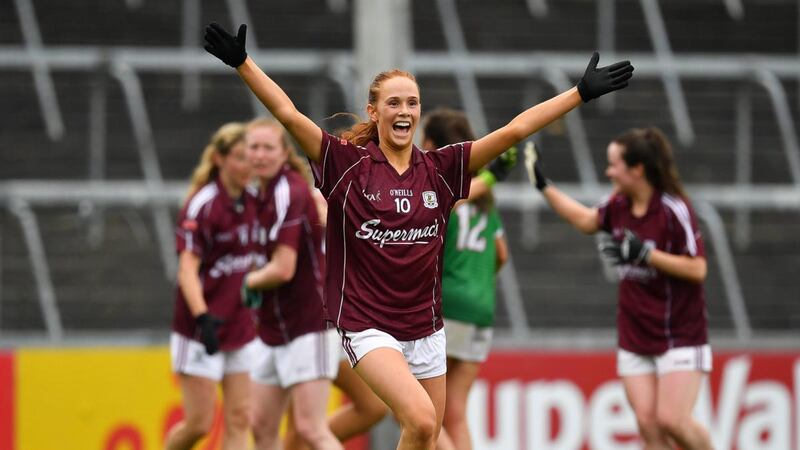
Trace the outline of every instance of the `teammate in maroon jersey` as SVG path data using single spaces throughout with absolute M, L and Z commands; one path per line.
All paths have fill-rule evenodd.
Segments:
M 256 119 L 247 126 L 246 140 L 248 155 L 261 184 L 259 219 L 262 228 L 258 234 L 259 251 L 269 257 L 266 265 L 245 277 L 244 300 L 250 306 L 259 308 L 259 336 L 264 344 L 252 373 L 255 404 L 253 426 L 256 448 L 262 450 L 280 448 L 279 427 L 282 415 L 291 396 L 293 404 L 293 422 L 300 437 L 314 449 L 342 449 L 341 445 L 327 426 L 326 411 L 331 379 L 335 378 L 339 357 L 338 337 L 333 329 L 328 329 L 324 318 L 322 297 L 324 266 L 322 255 L 323 228 L 318 217 L 317 208 L 308 180 L 302 174 L 308 172 L 306 164 L 295 154 L 281 124 L 273 119 Z
M 210 431 L 213 423 L 217 384 L 221 383 L 224 396 L 223 410 L 225 425 L 223 449 L 241 449 L 247 445 L 250 411 L 250 372 L 257 342 L 251 311 L 241 303 L 239 290 L 245 275 L 254 262 L 251 238 L 257 224 L 255 197 L 245 189 L 252 174 L 245 150 L 243 124 L 225 124 L 214 134 L 193 174 L 189 196 L 179 215 L 176 237 L 177 250 L 179 254 L 178 283 L 170 344 L 173 370 L 179 377 L 183 397 L 184 419 L 169 430 L 165 445 L 167 450 L 188 449 Z
M 329 202 L 326 241 L 328 268 L 325 281 L 326 317 L 338 328 L 352 365 L 378 396 L 390 407 L 402 428 L 398 449 L 433 448 L 441 427 L 445 400 L 446 357 L 440 305 L 443 237 L 452 204 L 468 195 L 471 174 L 514 144 L 586 101 L 625 86 L 634 69 L 627 61 L 597 69 L 598 54 L 594 54 L 579 85 L 520 114 L 507 125 L 476 141 L 451 145 L 434 152 L 423 152 L 411 143 L 420 117 L 420 92 L 413 75 L 396 69 L 378 75 L 369 88 L 368 121 L 356 125 L 340 139 L 328 134 L 297 110 L 284 91 L 255 64 L 245 51 L 246 25 L 241 26 L 235 38 L 215 23 L 205 29 L 206 50 L 237 70 L 243 80 L 297 141 L 312 161 L 316 183 Z
M 345 394 L 347 401 L 335 410 L 328 418 L 328 426 L 340 442 L 344 443 L 368 431 L 376 424 L 386 416 L 388 408 L 385 404 L 358 375 L 350 365 L 347 356 L 341 348 L 338 368 L 336 376 L 332 383 Z M 299 435 L 293 419 L 293 403 L 290 401 L 287 413 L 288 414 L 283 444 L 285 450 L 303 450 L 310 448 Z M 319 189 L 314 189 L 314 197 L 322 227 L 326 226 L 327 216 L 327 202 Z
M 707 271 L 704 247 L 694 212 L 682 187 L 669 143 L 661 131 L 655 128 L 631 130 L 615 138 L 607 148 L 608 165 L 606 173 L 616 189 L 609 199 L 596 208 L 585 207 L 557 189 L 543 175 L 535 154 L 526 155 L 526 164 L 532 180 L 554 210 L 563 218 L 584 233 L 607 232 L 611 237 L 601 241 L 600 249 L 605 257 L 618 266 L 620 278 L 617 320 L 618 340 L 617 369 L 636 417 L 641 435 L 648 449 L 672 449 L 671 440 L 684 449 L 711 449 L 708 432 L 691 417 L 703 376 L 711 370 L 711 350 L 708 344 L 706 311 L 703 286 Z

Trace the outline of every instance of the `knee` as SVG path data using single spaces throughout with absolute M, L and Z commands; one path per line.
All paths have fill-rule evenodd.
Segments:
M 317 423 L 314 421 L 304 417 L 299 417 L 295 416 L 295 432 L 305 443 L 313 444 L 320 441 L 324 436 L 324 427 L 327 426 L 325 422 L 321 423 Z
M 244 431 L 251 425 L 251 411 L 249 405 L 238 405 L 225 411 L 225 422 L 227 430 L 235 431 Z
M 444 413 L 444 421 L 450 425 L 461 423 L 466 421 L 466 405 L 463 405 L 458 402 L 451 402 L 447 401 Z
M 355 405 L 356 410 L 364 417 L 368 419 L 372 423 L 376 423 L 384 418 L 388 412 L 388 407 L 379 399 L 375 399 L 375 402 L 369 402 L 365 404 Z
M 661 440 L 660 436 L 662 433 L 660 425 L 658 421 L 655 417 L 637 417 L 637 423 L 640 433 L 640 434 L 645 442 L 656 442 Z
M 212 410 L 207 413 L 189 416 L 184 419 L 185 432 L 194 440 L 199 440 L 211 432 L 213 426 L 214 416 Z
M 432 404 L 429 404 L 424 407 L 420 407 L 404 415 L 399 420 L 404 432 L 418 442 L 433 442 L 437 431 L 437 421 L 436 412 Z
M 657 419 L 658 425 L 661 431 L 671 436 L 679 436 L 683 434 L 683 430 L 688 422 L 689 418 L 687 417 L 683 417 L 670 411 L 659 411 Z
M 264 442 L 271 441 L 277 438 L 279 431 L 280 419 L 276 420 L 269 415 L 261 414 L 252 414 L 250 424 L 254 439 L 258 442 Z

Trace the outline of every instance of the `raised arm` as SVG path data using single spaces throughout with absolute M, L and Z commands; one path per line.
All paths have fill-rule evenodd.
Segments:
M 585 206 L 553 186 L 543 174 L 537 151 L 533 143 L 529 141 L 525 149 L 525 167 L 532 185 L 539 190 L 552 209 L 561 217 L 580 231 L 587 234 L 593 234 L 599 230 L 597 209 Z
M 237 69 L 239 75 L 253 92 L 270 112 L 287 130 L 297 142 L 311 160 L 319 162 L 321 149 L 322 131 L 314 122 L 297 110 L 292 101 L 280 87 L 261 70 L 251 58 L 247 56 L 245 48 L 247 25 L 241 24 L 236 37 L 232 36 L 218 24 L 212 23 L 205 28 L 205 49 L 226 64 Z
M 548 184 L 541 191 L 550 206 L 558 215 L 571 224 L 580 231 L 587 234 L 592 234 L 598 231 L 599 227 L 597 222 L 598 210 L 584 205 L 575 200 L 552 185 Z
M 546 101 L 532 107 L 515 117 L 511 122 L 474 142 L 471 150 L 469 168 L 472 172 L 478 169 L 513 145 L 541 129 L 578 106 L 582 102 L 586 102 L 605 94 L 626 87 L 629 80 L 632 76 L 633 68 L 629 61 L 622 61 L 605 67 L 597 68 L 599 54 L 595 51 L 583 76 L 576 87 L 570 89 Z

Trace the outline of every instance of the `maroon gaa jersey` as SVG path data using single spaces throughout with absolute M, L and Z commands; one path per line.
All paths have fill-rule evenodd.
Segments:
M 300 174 L 285 166 L 270 182 L 260 197 L 259 223 L 263 227 L 259 235 L 259 252 L 268 258 L 280 244 L 287 245 L 297 252 L 296 270 L 293 279 L 274 290 L 263 291 L 263 302 L 259 312 L 259 335 L 266 344 L 274 346 L 287 344 L 297 337 L 309 333 L 327 329 L 323 309 L 323 287 L 324 265 L 322 246 L 324 229 L 321 224 L 309 184 Z
M 240 291 L 244 275 L 249 271 L 258 258 L 253 251 L 253 244 L 257 235 L 256 200 L 253 192 L 245 191 L 239 200 L 231 199 L 218 179 L 209 183 L 195 193 L 186 203 L 179 214 L 176 231 L 176 248 L 178 255 L 187 249 L 200 257 L 201 263 L 198 274 L 209 313 L 225 321 L 218 330 L 221 350 L 227 351 L 238 349 L 256 337 L 253 313 L 242 304 Z M 199 331 L 179 286 L 176 290 L 176 297 L 172 327 L 175 332 L 199 341 Z
M 471 142 L 454 144 L 436 151 L 424 152 L 413 145 L 410 166 L 404 173 L 398 174 L 374 142 L 362 147 L 323 132 L 321 162 L 312 164 L 316 185 L 328 200 L 328 213 L 326 243 L 328 272 L 325 281 L 325 297 L 328 319 L 338 327 L 350 331 L 362 331 L 369 328 L 379 329 L 402 341 L 413 340 L 431 335 L 442 327 L 441 302 L 442 251 L 449 213 L 455 201 L 468 196 L 471 177 L 468 168 Z
M 622 265 L 618 269 L 621 280 L 619 287 L 619 300 L 617 314 L 618 342 L 620 348 L 639 354 L 648 355 L 660 354 L 672 348 L 707 344 L 707 315 L 703 285 L 669 276 L 647 265 Z M 641 218 L 633 217 L 630 200 L 625 196 L 616 194 L 598 208 L 598 224 L 601 229 L 612 234 L 616 240 L 621 240 L 625 228 L 630 229 L 644 242 L 659 250 L 672 254 L 705 257 L 704 245 L 694 212 L 686 199 L 660 192 L 654 192 L 646 213 Z

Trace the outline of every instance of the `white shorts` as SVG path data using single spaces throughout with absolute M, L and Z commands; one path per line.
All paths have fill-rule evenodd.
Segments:
M 339 351 L 338 337 L 335 328 L 323 331 L 308 333 L 297 337 L 288 344 L 279 346 L 270 346 L 260 342 L 258 354 L 250 377 L 253 381 L 262 384 L 275 385 L 286 389 L 296 384 L 321 379 L 334 379 L 338 373 Z
M 452 319 L 444 319 L 444 329 L 446 333 L 446 353 L 448 357 L 464 361 L 473 362 L 484 362 L 487 358 L 490 350 L 493 332 L 493 327 L 478 327 L 477 325 Z
M 351 367 L 355 367 L 360 360 L 369 352 L 378 348 L 389 348 L 394 349 L 403 354 L 413 375 L 418 379 L 425 379 L 440 376 L 446 374 L 446 341 L 444 328 L 437 331 L 432 335 L 411 341 L 399 341 L 387 333 L 376 329 L 369 329 L 359 332 L 352 332 L 339 329 L 339 333 L 342 338 L 342 346 L 347 354 Z
M 641 355 L 621 349 L 617 351 L 617 372 L 620 377 L 641 375 L 653 373 L 660 376 L 673 372 L 684 371 L 698 371 L 708 373 L 712 368 L 712 352 L 709 344 L 698 346 L 678 347 L 669 350 L 661 355 Z
M 173 372 L 207 378 L 220 382 L 225 374 L 234 373 L 249 373 L 252 368 L 254 359 L 257 354 L 260 340 L 256 338 L 239 349 L 232 351 L 220 351 L 212 355 L 208 355 L 203 344 L 172 331 L 170 338 L 170 349 Z

